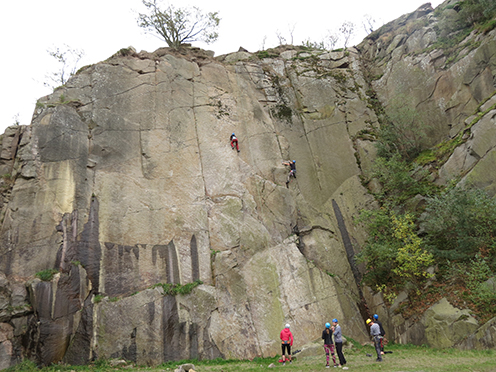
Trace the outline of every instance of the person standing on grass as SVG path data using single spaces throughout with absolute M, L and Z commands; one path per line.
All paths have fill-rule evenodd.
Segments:
M 330 323 L 326 323 L 325 328 L 322 333 L 322 338 L 324 341 L 324 348 L 326 355 L 326 368 L 330 368 L 329 362 L 330 360 L 329 354 L 331 354 L 333 361 L 334 367 L 337 367 L 336 360 L 334 352 L 334 345 L 332 339 L 332 334 L 331 327 Z
M 374 314 L 373 317 L 374 318 L 374 322 L 379 325 L 380 330 L 380 334 L 382 337 L 380 341 L 381 355 L 384 355 L 384 341 L 385 331 L 383 327 L 381 322 L 378 320 L 379 318 L 377 314 Z
M 339 359 L 340 367 L 341 365 L 345 371 L 349 368 L 345 366 L 347 362 L 343 354 L 342 350 L 343 344 L 341 328 L 338 323 L 338 321 L 335 317 L 332 321 L 332 326 L 331 330 L 333 331 L 335 347 L 336 347 L 336 351 Z
M 375 348 L 377 354 L 377 358 L 376 361 L 378 362 L 382 362 L 381 346 L 380 348 L 382 336 L 380 334 L 380 329 L 379 325 L 370 319 L 367 319 L 366 324 L 370 326 L 370 334 L 373 339 Z
M 290 325 L 286 324 L 284 329 L 281 331 L 280 336 L 282 348 L 282 361 L 284 366 L 285 364 L 286 358 L 285 353 L 287 352 L 288 355 L 287 358 L 291 364 L 292 363 L 291 356 L 291 347 L 293 344 L 293 336 L 290 330 Z

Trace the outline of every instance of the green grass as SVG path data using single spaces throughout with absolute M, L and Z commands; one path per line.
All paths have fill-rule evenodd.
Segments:
M 474 351 L 476 350 L 464 351 L 453 349 L 439 350 L 421 346 L 405 345 L 387 345 L 385 349 L 394 352 L 390 354 L 386 354 L 382 363 L 375 362 L 376 356 L 372 346 L 356 346 L 352 349 L 343 350 L 350 371 L 419 372 L 435 372 L 460 371 L 487 372 L 496 370 L 496 351 L 492 350 Z M 22 372 L 35 371 L 46 372 L 95 371 L 108 372 L 120 370 L 125 371 L 144 371 L 157 372 L 174 371 L 180 364 L 191 363 L 195 365 L 195 371 L 200 372 L 210 371 L 215 372 L 261 371 L 269 369 L 269 365 L 274 364 L 272 371 L 292 371 L 297 372 L 326 371 L 324 350 L 321 355 L 298 358 L 298 353 L 294 362 L 284 366 L 278 362 L 279 357 L 271 358 L 259 358 L 249 361 L 214 359 L 216 360 L 170 362 L 154 367 L 141 367 L 133 366 L 131 362 L 128 366 L 118 367 L 111 367 L 111 363 L 104 361 L 98 361 L 90 366 L 80 366 L 56 365 L 39 369 L 31 362 L 25 362 L 20 365 L 4 370 L 8 372 Z M 373 357 L 366 357 L 369 353 Z M 331 368 L 330 370 L 342 370 Z
M 152 288 L 161 287 L 163 288 L 165 296 L 166 295 L 170 295 L 174 296 L 179 294 L 181 295 L 185 295 L 191 293 L 192 289 L 204 283 L 200 280 L 196 280 L 195 282 L 184 284 L 184 285 L 168 283 L 159 283 L 152 286 Z
M 51 281 L 54 275 L 58 273 L 58 270 L 54 269 L 48 269 L 39 272 L 35 274 L 36 277 L 43 281 Z

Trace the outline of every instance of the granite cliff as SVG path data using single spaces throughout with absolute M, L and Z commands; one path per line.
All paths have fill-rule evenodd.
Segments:
M 437 16 L 428 4 L 373 33 L 358 46 L 345 51 L 328 52 L 288 46 L 253 54 L 242 51 L 214 58 L 211 52 L 191 48 L 177 52 L 164 48 L 152 53 L 123 49 L 105 61 L 84 68 L 65 85 L 37 102 L 31 126 L 9 127 L 2 137 L 0 173 L 2 192 L 0 270 L 0 368 L 5 368 L 28 356 L 44 365 L 60 361 L 81 365 L 97 358 L 121 357 L 142 364 L 156 364 L 173 359 L 200 358 L 251 358 L 279 353 L 279 330 L 289 321 L 300 345 L 316 340 L 325 321 L 337 317 L 346 335 L 362 343 L 368 340 L 364 319 L 372 312 L 388 314 L 378 294 L 360 286 L 360 269 L 352 259 L 367 237 L 352 221 L 361 209 L 375 207 L 375 200 L 366 187 L 375 149 L 372 140 L 360 135 L 378 124 L 376 109 L 370 104 L 371 91 L 385 109 L 394 97 L 405 95 L 429 124 L 428 146 L 465 132 L 466 139 L 432 177 L 440 185 L 457 176 L 495 194 L 494 149 L 496 50 L 496 33 L 469 34 L 455 60 L 448 60 L 442 49 L 435 49 Z M 388 326 L 397 342 L 436 343 L 428 321 L 413 325 L 397 317 Z M 479 325 L 471 319 L 471 345 L 494 347 L 487 338 L 494 326 L 476 336 Z M 288 171 L 282 161 L 296 159 L 298 177 L 285 184 Z M 239 138 L 240 152 L 232 151 L 228 138 L 233 131 Z M 52 280 L 42 282 L 35 274 L 54 269 Z M 178 290 L 192 287 L 183 294 L 170 295 L 171 284 Z M 450 328 L 458 319 L 442 323 Z

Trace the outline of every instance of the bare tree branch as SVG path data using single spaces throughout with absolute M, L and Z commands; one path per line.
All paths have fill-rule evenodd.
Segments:
M 60 67 L 57 71 L 45 76 L 52 82 L 44 82 L 44 85 L 50 87 L 55 88 L 65 84 L 69 78 L 75 74 L 78 68 L 78 64 L 85 54 L 83 50 L 78 49 L 74 49 L 65 44 L 63 48 L 55 47 L 47 50 L 47 53 L 52 57 L 58 62 Z

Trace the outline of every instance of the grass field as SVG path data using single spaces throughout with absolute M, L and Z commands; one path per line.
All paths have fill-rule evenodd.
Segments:
M 462 351 L 454 349 L 439 350 L 423 347 L 408 345 L 390 345 L 386 349 L 394 352 L 390 354 L 385 354 L 383 363 L 375 362 L 376 357 L 374 349 L 370 346 L 355 347 L 351 350 L 343 350 L 347 361 L 348 371 L 426 372 L 442 372 L 446 371 L 469 372 L 483 372 L 496 371 L 496 350 L 472 351 Z M 4 371 L 9 372 L 17 371 L 22 372 L 40 371 L 45 372 L 72 372 L 95 371 L 109 372 L 114 371 L 141 371 L 160 372 L 173 371 L 180 365 L 186 363 L 194 363 L 196 372 L 215 372 L 264 371 L 262 370 L 295 372 L 324 371 L 342 370 L 338 368 L 325 368 L 325 356 L 323 350 L 322 355 L 296 359 L 292 364 L 288 363 L 284 366 L 278 362 L 278 358 L 261 358 L 249 361 L 226 360 L 169 362 L 156 367 L 143 367 L 130 365 L 119 367 L 112 367 L 108 362 L 100 361 L 90 366 L 78 366 L 56 365 L 39 369 L 32 363 L 26 362 Z M 373 354 L 368 358 L 366 354 Z M 269 367 L 272 363 L 273 367 Z

